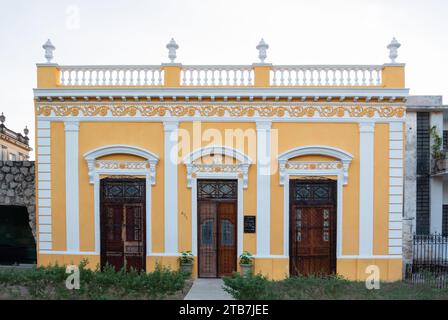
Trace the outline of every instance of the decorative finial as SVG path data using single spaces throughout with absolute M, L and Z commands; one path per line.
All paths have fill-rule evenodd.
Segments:
M 52 63 L 53 57 L 54 59 L 53 53 L 55 50 L 56 48 L 51 42 L 49 38 L 47 41 L 42 47 L 45 51 L 45 58 L 47 59 L 47 63 Z
M 401 46 L 401 44 L 397 41 L 395 37 L 394 37 L 390 44 L 386 47 L 390 50 L 389 58 L 391 59 L 391 63 L 396 63 L 396 60 L 398 56 L 398 50 Z
M 27 125 L 24 130 L 24 133 L 26 137 L 27 137 L 29 133 L 29 128 L 28 130 Z
M 176 54 L 176 50 L 180 48 L 179 47 L 175 41 L 173 37 L 170 42 L 167 44 L 166 48 L 169 50 L 168 57 L 169 58 L 171 63 L 173 63 L 177 56 Z
M 263 63 L 267 57 L 267 49 L 269 49 L 269 45 L 265 43 L 264 39 L 261 39 L 261 40 L 257 46 L 256 48 L 259 52 L 259 58 L 262 64 Z
M 3 126 L 4 123 L 6 118 L 5 117 L 2 111 L 2 114 L 0 116 L 0 121 Z

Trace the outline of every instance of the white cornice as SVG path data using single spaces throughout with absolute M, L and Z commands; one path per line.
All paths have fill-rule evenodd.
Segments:
M 385 97 L 406 98 L 409 94 L 409 89 L 387 89 L 379 87 L 377 88 L 311 88 L 304 87 L 298 88 L 256 88 L 252 87 L 232 88 L 208 88 L 204 87 L 200 88 L 120 88 L 73 88 L 41 89 L 34 89 L 34 94 L 35 98 L 53 98 L 66 97 L 70 99 L 74 97 L 101 97 L 105 98 L 116 97 L 141 97 L 145 98 L 150 97 L 215 97 L 246 97 L 244 98 L 257 97 L 285 98 L 294 97 L 319 97 L 324 98 L 347 97 L 369 98 L 380 97 Z

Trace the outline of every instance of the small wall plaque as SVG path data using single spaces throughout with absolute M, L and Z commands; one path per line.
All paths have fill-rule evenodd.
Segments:
M 256 233 L 256 216 L 244 216 L 244 233 Z

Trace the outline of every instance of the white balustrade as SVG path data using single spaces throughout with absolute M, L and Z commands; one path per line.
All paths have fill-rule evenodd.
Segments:
M 216 66 L 199 65 L 195 66 L 183 66 L 181 74 L 181 84 L 184 86 L 252 86 L 254 81 L 254 75 L 252 66 Z
M 307 87 L 314 87 L 375 86 L 381 86 L 383 65 L 281 65 L 271 67 L 270 79 L 271 86 L 283 87 L 288 86 Z M 165 73 L 162 66 L 60 66 L 60 80 L 61 86 L 163 86 Z M 181 77 L 180 81 L 182 86 L 230 86 L 241 87 L 254 85 L 254 70 L 252 65 L 190 65 L 181 67 Z
M 61 86 L 162 86 L 164 81 L 164 73 L 161 66 L 60 66 L 60 73 L 61 77 L 60 80 Z
M 343 65 L 335 66 L 329 65 L 325 66 L 323 65 L 286 66 L 273 66 L 271 72 L 271 85 L 274 86 L 377 86 L 381 85 L 381 76 L 383 66 L 369 65 Z

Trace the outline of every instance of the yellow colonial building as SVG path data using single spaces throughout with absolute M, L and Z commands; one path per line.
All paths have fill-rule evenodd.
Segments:
M 109 263 L 119 269 L 125 266 L 148 271 L 154 270 L 157 263 L 177 269 L 181 251 L 192 251 L 195 260 L 193 270 L 194 277 L 219 277 L 239 270 L 238 256 L 246 250 L 254 254 L 254 270 L 274 279 L 300 274 L 338 274 L 350 279 L 365 279 L 372 265 L 379 268 L 382 281 L 400 280 L 402 276 L 402 239 L 404 128 L 408 91 L 405 87 L 404 65 L 395 62 L 400 44 L 394 39 L 389 46 L 391 62 L 383 65 L 273 65 L 265 62 L 268 45 L 262 40 L 258 46 L 260 62 L 250 65 L 184 65 L 175 62 L 177 46 L 173 39 L 167 46 L 170 62 L 161 65 L 67 66 L 52 63 L 54 47 L 49 40 L 44 46 L 47 62 L 37 65 L 37 87 L 34 91 L 36 116 L 38 261 L 39 265 L 77 263 L 86 257 L 92 267 Z

